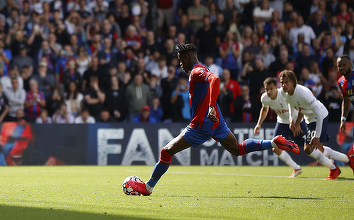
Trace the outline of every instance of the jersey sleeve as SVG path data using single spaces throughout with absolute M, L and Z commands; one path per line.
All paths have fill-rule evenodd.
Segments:
M 263 107 L 269 107 L 269 104 L 266 100 L 266 95 L 268 94 L 264 93 L 263 93 L 261 97 L 261 102 Z
M 305 87 L 302 87 L 305 89 L 302 89 L 300 95 L 299 93 L 299 97 L 305 98 L 303 99 L 308 103 L 310 108 L 312 109 L 316 106 L 317 106 L 319 101 L 316 98 L 311 91 L 311 90 Z

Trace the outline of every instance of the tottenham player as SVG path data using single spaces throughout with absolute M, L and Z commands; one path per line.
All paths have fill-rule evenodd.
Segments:
M 338 81 L 339 87 L 340 87 L 343 98 L 342 107 L 340 128 L 341 132 L 344 136 L 348 136 L 346 129 L 346 117 L 348 116 L 351 105 L 351 104 L 354 105 L 354 73 L 352 69 L 353 68 L 351 60 L 349 56 L 347 55 L 343 55 L 337 58 L 337 68 L 339 72 L 342 76 Z M 347 165 L 353 168 L 354 166 L 354 155 L 350 155 L 349 157 L 349 161 Z M 353 149 L 349 150 L 353 153 Z M 354 145 L 351 147 L 353 148 Z
M 280 93 L 280 89 L 277 89 L 277 80 L 271 77 L 265 79 L 264 84 L 265 91 L 261 97 L 262 106 L 258 120 L 257 124 L 254 128 L 254 134 L 258 135 L 260 130 L 263 122 L 267 116 L 270 108 L 276 112 L 277 116 L 277 121 L 274 132 L 274 136 L 281 135 L 294 141 L 300 146 L 304 146 L 304 136 L 299 135 L 295 137 L 293 132 L 289 128 L 290 121 L 289 120 L 289 111 L 288 104 Z M 288 165 L 293 168 L 293 171 L 289 178 L 295 178 L 302 173 L 302 169 L 300 167 L 291 157 L 287 152 L 282 150 L 278 148 L 273 148 L 273 152 L 278 155 L 281 160 Z M 304 134 L 307 131 L 306 124 L 303 119 L 300 125 Z
M 293 71 L 285 70 L 280 73 L 279 78 L 281 86 L 281 93 L 289 104 L 289 113 L 291 118 L 290 123 L 290 128 L 296 135 L 300 135 L 302 131 L 300 127 L 300 123 L 303 116 L 307 125 L 308 129 L 306 133 L 306 142 L 304 146 L 304 150 L 307 154 L 315 159 L 320 163 L 330 169 L 329 175 L 325 180 L 333 180 L 337 178 L 341 172 L 339 168 L 329 158 L 348 163 L 349 159 L 345 154 L 335 151 L 328 147 L 323 147 L 323 142 L 328 141 L 327 125 L 328 119 L 328 111 L 324 105 L 319 101 L 315 97 L 311 91 L 307 87 L 297 84 L 297 78 Z M 298 112 L 298 115 L 296 121 L 293 113 L 295 108 Z
M 181 65 L 185 72 L 189 74 L 189 85 L 190 103 L 192 111 L 192 120 L 188 126 L 176 137 L 172 140 L 161 150 L 159 160 L 153 170 L 150 178 L 146 183 L 142 182 L 128 181 L 133 189 L 145 195 L 150 195 L 154 187 L 162 176 L 168 169 L 172 159 L 173 155 L 192 146 L 196 147 L 213 137 L 215 140 L 219 141 L 222 146 L 232 154 L 236 156 L 246 154 L 253 151 L 259 151 L 271 148 L 278 148 L 298 153 L 299 149 L 295 143 L 287 140 L 281 136 L 277 136 L 271 140 L 260 140 L 248 139 L 239 144 L 234 135 L 227 126 L 223 118 L 219 107 L 216 102 L 219 93 L 220 85 L 220 78 L 210 72 L 208 68 L 198 62 L 197 53 L 197 48 L 191 43 L 177 45 L 176 53 Z

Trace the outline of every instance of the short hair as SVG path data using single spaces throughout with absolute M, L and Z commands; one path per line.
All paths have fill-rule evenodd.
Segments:
M 180 54 L 193 53 L 197 53 L 198 50 L 197 50 L 196 46 L 190 43 L 181 43 L 183 44 L 178 44 L 175 49 L 176 53 Z
M 339 58 L 343 59 L 344 58 L 349 60 L 350 62 L 351 60 L 349 56 L 350 55 L 345 54 L 342 55 L 337 58 Z
M 273 84 L 273 85 L 277 86 L 277 80 L 272 77 L 269 77 L 265 79 L 263 83 L 265 85 L 269 85 Z
M 279 79 L 286 77 L 291 81 L 294 82 L 294 86 L 296 86 L 296 84 L 298 84 L 297 78 L 294 72 L 289 70 L 285 70 L 281 71 L 281 72 L 279 76 Z

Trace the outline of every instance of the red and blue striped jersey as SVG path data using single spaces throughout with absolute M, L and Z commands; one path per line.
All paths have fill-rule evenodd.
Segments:
M 33 105 L 26 109 L 26 115 L 30 118 L 38 118 L 40 115 L 42 108 L 38 103 L 38 102 L 35 101 L 33 104 Z M 26 101 L 36 100 L 36 96 L 37 97 L 41 100 L 39 101 L 45 100 L 45 96 L 44 95 L 41 91 L 37 90 L 36 95 L 31 91 L 28 91 L 26 95 Z
M 341 90 L 342 95 L 345 96 L 349 97 L 350 100 L 353 106 L 354 106 L 354 72 L 353 72 L 351 76 L 350 76 L 348 80 L 343 76 L 338 79 L 338 84 Z
M 195 64 L 192 69 L 189 76 L 189 87 L 190 103 L 192 111 L 192 120 L 189 125 L 191 128 L 200 130 L 201 131 L 209 131 L 214 128 L 218 127 L 220 120 L 224 120 L 221 115 L 220 109 L 216 102 L 217 98 L 219 94 L 220 86 L 220 78 L 215 75 L 216 74 L 211 73 L 207 67 L 201 64 Z M 219 120 L 218 124 L 210 121 L 207 117 L 209 110 L 209 106 L 214 106 L 216 112 L 216 116 Z

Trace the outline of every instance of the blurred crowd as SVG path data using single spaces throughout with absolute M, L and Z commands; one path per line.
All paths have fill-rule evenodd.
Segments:
M 218 102 L 227 122 L 256 122 L 261 107 L 260 96 L 264 92 L 263 81 L 268 77 L 276 77 L 284 69 L 294 70 L 300 83 L 311 89 L 314 94 L 329 110 L 329 121 L 339 121 L 342 98 L 337 82 L 339 75 L 336 66 L 336 57 L 346 53 L 354 61 L 354 2 L 346 0 L 166 0 L 7 0 L 0 2 L 0 121 L 14 121 L 24 117 L 30 122 L 45 123 L 145 122 L 149 123 L 170 122 L 187 122 L 191 120 L 188 87 L 188 76 L 180 67 L 175 52 L 176 45 L 184 42 L 196 44 L 198 50 L 199 60 L 221 79 L 220 91 Z M 275 121 L 277 116 L 271 111 L 266 120 Z

